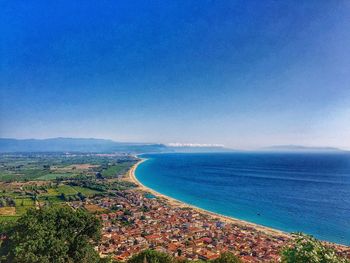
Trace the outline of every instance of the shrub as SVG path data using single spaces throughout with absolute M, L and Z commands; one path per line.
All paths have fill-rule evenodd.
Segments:
M 344 263 L 349 261 L 345 259 L 338 256 L 337 255 L 334 250 L 326 246 L 316 239 L 311 236 L 305 235 L 306 234 L 296 233 L 291 245 L 283 249 L 281 253 L 282 258 L 282 262 L 287 263 L 302 263 L 306 262 L 311 263 Z
M 227 252 L 226 252 L 222 254 L 220 254 L 222 255 L 218 258 L 212 261 L 214 263 L 241 263 L 242 261 L 237 257 L 231 253 Z
M 128 263 L 171 263 L 174 261 L 172 257 L 164 253 L 159 252 L 154 250 L 145 250 L 134 256 L 130 259 L 129 258 Z

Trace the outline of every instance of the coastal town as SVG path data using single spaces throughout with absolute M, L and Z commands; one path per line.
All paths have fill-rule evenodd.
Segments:
M 279 251 L 288 242 L 288 237 L 282 234 L 271 235 L 258 231 L 251 227 L 243 227 L 237 224 L 227 223 L 217 218 L 196 211 L 191 208 L 177 207 L 172 207 L 165 201 L 138 191 L 131 190 L 122 192 L 116 197 L 91 200 L 91 204 L 94 204 L 102 208 L 116 210 L 109 213 L 100 214 L 103 224 L 103 232 L 102 241 L 97 250 L 103 255 L 113 254 L 115 259 L 124 261 L 140 251 L 150 248 L 176 256 L 192 260 L 210 260 L 219 257 L 220 253 L 227 251 L 235 253 L 239 252 L 238 256 L 247 262 L 275 261 L 279 260 Z

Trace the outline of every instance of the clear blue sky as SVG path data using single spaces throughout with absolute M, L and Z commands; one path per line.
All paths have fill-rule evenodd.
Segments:
M 164 1 L 38 1 L 0 0 L 0 137 L 25 138 L 70 137 L 87 137 L 108 138 L 120 141 L 202 143 L 216 143 L 237 148 L 250 148 L 280 144 L 298 144 L 350 148 L 350 0 L 267 1 Z

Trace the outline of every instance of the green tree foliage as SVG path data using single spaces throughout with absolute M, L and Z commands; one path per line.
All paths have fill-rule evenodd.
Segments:
M 65 201 L 66 199 L 66 195 L 63 193 L 62 192 L 60 196 L 61 200 Z
M 100 237 L 101 222 L 97 218 L 81 210 L 75 211 L 68 207 L 54 208 L 46 208 L 38 210 L 30 209 L 15 224 L 6 234 L 8 238 L 1 244 L 0 251 L 0 255 L 4 255 L 0 262 L 43 263 L 84 262 L 86 263 L 99 262 L 99 257 L 97 253 L 93 248 L 91 242 L 97 242 Z
M 173 258 L 170 256 L 164 253 L 159 252 L 154 250 L 145 250 L 134 256 L 130 259 L 129 258 L 128 263 L 170 263 L 174 262 Z
M 6 197 L 7 196 L 3 197 L 0 197 L 0 207 L 9 206 L 15 206 L 15 201 L 10 197 Z
M 128 263 L 181 263 L 192 262 L 185 259 L 177 259 L 170 256 L 164 253 L 152 250 L 146 250 L 142 252 L 141 252 L 130 259 L 129 258 Z M 231 253 L 227 252 L 223 253 L 218 259 L 213 260 L 209 262 L 216 263 L 241 263 L 242 261 L 234 255 Z M 195 262 L 197 263 L 201 263 L 205 261 L 203 261 L 199 260 Z
M 227 252 L 226 252 L 222 254 L 220 254 L 222 255 L 218 258 L 212 261 L 214 263 L 241 263 L 242 261 L 237 257 L 231 253 Z
M 327 247 L 318 240 L 310 236 L 301 233 L 297 233 L 291 245 L 283 249 L 281 253 L 282 258 L 282 262 L 287 263 L 302 263 L 306 262 L 311 263 L 349 263 L 349 261 L 343 258 L 338 257 L 333 249 Z

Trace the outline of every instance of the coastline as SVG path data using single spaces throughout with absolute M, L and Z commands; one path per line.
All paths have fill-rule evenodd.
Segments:
M 137 178 L 135 172 L 139 165 L 148 160 L 145 158 L 136 157 L 140 159 L 127 173 L 127 179 L 132 182 L 139 186 L 137 189 L 144 192 L 148 192 L 157 197 L 166 201 L 171 206 L 186 208 L 190 208 L 198 212 L 212 217 L 217 218 L 224 222 L 238 225 L 242 227 L 252 228 L 257 231 L 262 232 L 268 235 L 276 236 L 281 236 L 289 238 L 292 236 L 289 233 L 276 229 L 257 224 L 239 219 L 233 217 L 227 216 L 210 211 L 204 209 L 184 202 L 168 196 L 160 193 L 142 184 Z

